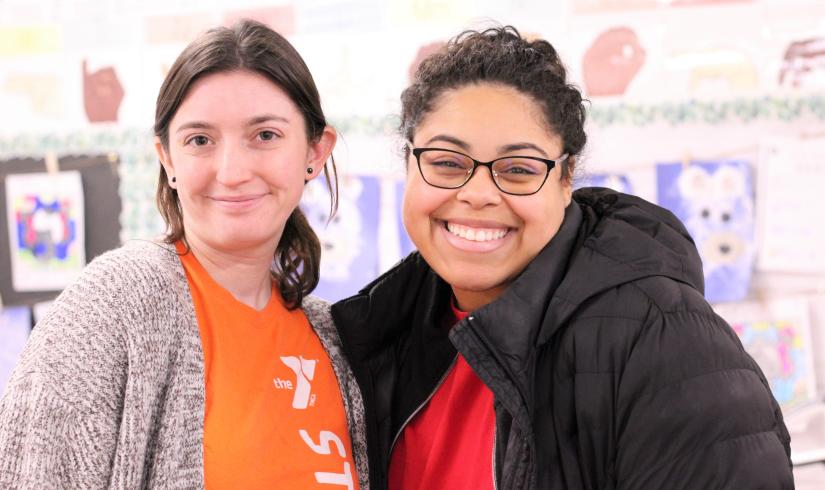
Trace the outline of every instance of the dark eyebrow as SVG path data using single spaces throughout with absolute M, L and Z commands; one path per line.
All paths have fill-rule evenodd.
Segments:
M 176 134 L 180 132 L 187 129 L 211 129 L 213 126 L 205 122 L 199 121 L 192 121 L 183 124 L 176 130 Z
M 246 125 L 248 126 L 252 126 L 270 121 L 279 121 L 288 124 L 290 123 L 289 119 L 272 114 L 265 114 L 257 116 L 248 119 Z M 213 129 L 215 126 L 203 121 L 191 121 L 181 125 L 176 131 L 176 133 L 188 129 Z
M 248 126 L 251 126 L 259 124 L 270 121 L 279 121 L 288 124 L 290 123 L 290 120 L 282 116 L 278 116 L 273 114 L 263 114 L 249 119 L 247 123 Z
M 511 153 L 520 150 L 524 150 L 528 149 L 536 151 L 546 158 L 549 158 L 546 152 L 536 145 L 528 142 L 520 142 L 518 143 L 510 144 L 499 147 L 497 151 L 501 154 Z M 470 151 L 470 145 L 459 138 L 443 134 L 434 136 L 425 142 L 425 146 L 429 146 L 432 142 L 440 141 L 452 144 L 466 151 Z
M 536 145 L 531 143 L 525 142 L 519 143 L 506 145 L 498 148 L 498 152 L 501 154 L 511 153 L 520 150 L 524 150 L 528 149 L 533 150 L 539 153 L 545 157 L 545 158 L 549 158 L 546 152 Z
M 455 137 L 443 134 L 439 134 L 434 136 L 425 142 L 425 146 L 428 146 L 434 142 L 440 141 L 452 144 L 459 147 L 465 151 L 469 151 L 470 146 L 465 142 Z

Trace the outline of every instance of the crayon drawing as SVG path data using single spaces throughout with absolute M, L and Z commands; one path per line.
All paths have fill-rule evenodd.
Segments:
M 332 302 L 356 293 L 359 289 L 377 276 L 379 271 L 378 230 L 380 202 L 380 186 L 377 177 L 339 176 L 339 187 L 347 191 L 339 194 L 338 211 L 328 223 L 329 209 L 329 194 L 324 180 L 320 178 L 312 181 L 307 185 L 302 201 L 302 207 L 310 224 L 317 233 L 321 243 L 320 281 L 313 294 Z
M 63 289 L 77 276 L 85 265 L 84 214 L 83 192 L 80 173 L 72 171 L 53 174 L 40 173 L 9 175 L 6 179 L 6 203 L 12 273 L 12 286 L 17 291 L 50 291 Z
M 0 396 L 1 396 L 12 372 L 27 341 L 31 327 L 31 312 L 28 307 L 8 307 L 0 309 Z
M 711 302 L 736 301 L 745 297 L 749 288 L 755 257 L 755 225 L 753 187 L 749 164 L 739 161 L 720 162 L 666 163 L 657 165 L 658 202 L 682 220 L 696 244 L 702 259 L 705 279 L 705 296 Z

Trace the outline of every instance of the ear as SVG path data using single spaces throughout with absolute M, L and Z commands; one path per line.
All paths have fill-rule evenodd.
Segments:
M 693 200 L 706 198 L 711 190 L 712 183 L 710 175 L 702 168 L 697 165 L 691 165 L 682 170 L 677 180 L 677 185 L 681 195 L 685 198 Z
M 569 206 L 572 201 L 573 185 L 573 181 L 574 177 L 573 172 L 577 162 L 576 163 L 575 157 L 571 157 L 568 161 L 564 163 L 566 166 L 568 171 L 568 175 L 562 178 L 562 182 L 561 183 L 564 195 L 565 203 L 565 207 Z
M 172 180 L 175 174 L 173 165 L 168 153 L 164 147 L 159 137 L 155 136 L 154 141 L 155 150 L 159 160 L 166 173 L 168 185 L 172 188 L 176 188 L 177 183 Z
M 305 182 L 315 178 L 320 174 L 331 154 L 337 140 L 337 132 L 330 126 L 326 126 L 321 135 L 316 141 L 310 143 L 308 151 L 305 172 Z M 308 172 L 310 168 L 313 172 Z
M 718 169 L 713 175 L 712 179 L 716 197 L 723 198 L 738 198 L 745 195 L 745 189 L 744 174 L 740 170 L 733 166 L 725 165 Z

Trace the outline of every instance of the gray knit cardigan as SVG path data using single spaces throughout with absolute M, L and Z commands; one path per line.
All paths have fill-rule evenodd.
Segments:
M 0 401 L 0 489 L 78 489 L 203 488 L 203 431 L 205 391 L 203 352 L 192 299 L 181 261 L 171 247 L 152 242 L 136 241 L 96 258 L 75 282 L 62 293 L 34 331 Z M 360 392 L 340 349 L 340 343 L 325 301 L 311 297 L 304 299 L 303 309 L 330 357 L 341 388 L 353 446 L 353 454 L 361 489 L 368 489 L 363 404 Z M 278 414 L 272 413 L 273 423 L 277 423 Z

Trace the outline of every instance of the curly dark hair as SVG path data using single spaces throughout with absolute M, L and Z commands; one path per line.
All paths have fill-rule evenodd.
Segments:
M 568 83 L 566 70 L 553 46 L 545 40 L 526 40 L 512 25 L 478 31 L 468 30 L 451 39 L 443 48 L 422 61 L 415 73 L 411 84 L 401 95 L 402 109 L 399 129 L 402 137 L 411 141 L 418 125 L 426 114 L 432 111 L 437 100 L 445 91 L 471 84 L 492 83 L 507 85 L 530 97 L 541 107 L 546 123 L 563 140 L 563 151 L 570 154 L 569 162 L 574 162 L 585 146 L 586 138 L 584 127 L 586 112 L 581 92 L 575 85 Z M 562 169 L 562 178 L 570 178 L 570 168 L 566 163 Z

